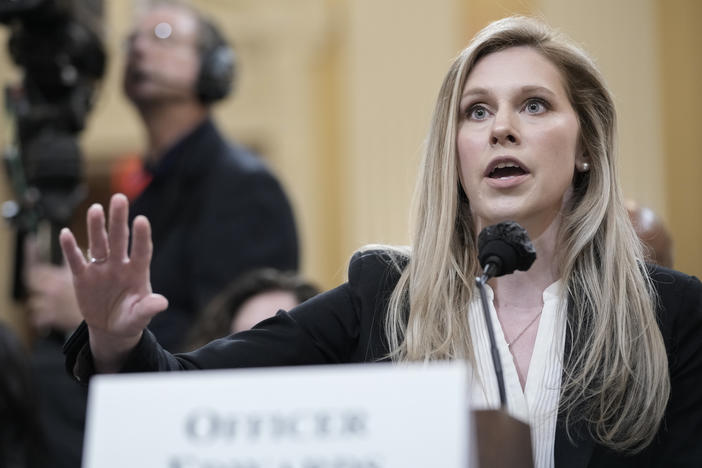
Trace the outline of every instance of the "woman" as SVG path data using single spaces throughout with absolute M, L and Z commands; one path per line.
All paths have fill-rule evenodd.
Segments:
M 582 51 L 536 20 L 518 17 L 498 21 L 482 30 L 452 64 L 439 93 L 416 192 L 411 253 L 388 250 L 356 253 L 349 268 L 349 282 L 236 336 L 216 341 L 192 353 L 173 356 L 163 351 L 145 329 L 151 317 L 168 306 L 166 300 L 149 289 L 148 264 L 151 251 L 148 222 L 142 217 L 134 222 L 132 258 L 127 259 L 126 200 L 118 195 L 111 202 L 109 240 L 104 228 L 104 214 L 99 206 L 90 207 L 88 218 L 92 264 L 85 261 L 70 232 L 61 233 L 61 242 L 72 270 L 86 324 L 76 333 L 68 347 L 68 366 L 84 379 L 96 368 L 102 372 L 371 361 L 389 358 L 398 361 L 465 359 L 473 364 L 472 400 L 476 406 L 495 406 L 498 400 L 478 298 L 472 282 L 479 271 L 476 250 L 477 233 L 484 227 L 503 220 L 515 220 L 527 229 L 538 255 L 531 269 L 491 280 L 492 315 L 499 321 L 497 342 L 503 362 L 510 412 L 531 423 L 536 466 L 702 466 L 702 453 L 696 443 L 702 438 L 702 399 L 696 388 L 702 380 L 702 345 L 692 332 L 702 330 L 702 286 L 698 280 L 673 271 L 644 266 L 641 248 L 622 203 L 613 154 L 615 117 L 612 100 L 595 65 Z

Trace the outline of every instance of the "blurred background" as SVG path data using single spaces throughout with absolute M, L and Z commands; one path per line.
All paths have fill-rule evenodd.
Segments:
M 259 152 L 281 179 L 293 202 L 302 241 L 302 273 L 325 289 L 344 281 L 348 257 L 366 243 L 406 244 L 408 240 L 408 210 L 422 146 L 437 90 L 451 60 L 478 30 L 491 20 L 515 13 L 541 16 L 582 44 L 598 62 L 614 94 L 619 114 L 619 160 L 625 196 L 651 208 L 665 220 L 673 235 L 675 268 L 702 277 L 702 183 L 702 151 L 698 142 L 702 129 L 702 27 L 702 2 L 698 0 L 199 0 L 191 2 L 217 20 L 237 50 L 239 73 L 234 95 L 216 107 L 215 114 L 222 132 Z M 141 151 L 144 141 L 138 118 L 122 94 L 120 83 L 125 39 L 139 0 L 104 0 L 104 38 L 108 56 L 107 69 L 85 129 L 80 135 L 88 194 L 71 224 L 79 230 L 87 203 L 107 200 L 116 165 Z M 0 318 L 23 330 L 23 315 L 10 296 L 15 245 L 12 225 L 2 222 L 0 231 Z M 0 27 L 0 82 L 5 86 L 21 77 L 7 52 L 7 30 Z M 5 173 L 0 179 L 0 203 L 14 196 Z M 0 146 L 8 145 L 7 115 L 0 120 Z

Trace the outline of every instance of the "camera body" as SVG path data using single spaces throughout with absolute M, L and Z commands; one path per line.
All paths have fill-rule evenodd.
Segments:
M 11 58 L 23 71 L 22 83 L 6 88 L 6 103 L 16 127 L 16 147 L 22 162 L 20 169 L 24 172 L 22 181 L 12 181 L 15 187 L 23 184 L 37 190 L 42 200 L 38 207 L 41 216 L 66 224 L 75 202 L 70 199 L 81 179 L 81 159 L 76 136 L 84 127 L 86 117 L 92 105 L 94 91 L 105 70 L 106 56 L 101 37 L 102 3 L 98 0 L 17 0 L 0 4 L 0 21 L 10 28 L 8 45 Z M 10 174 L 10 178 L 22 176 L 17 174 Z
M 92 105 L 95 91 L 105 71 L 106 55 L 102 39 L 102 0 L 16 0 L 0 2 L 0 22 L 9 29 L 8 48 L 13 61 L 23 70 L 21 83 L 5 86 L 5 102 L 14 130 L 14 140 L 5 153 L 6 167 L 16 200 L 3 205 L 3 214 L 13 222 L 18 234 L 17 256 L 21 256 L 21 240 L 25 234 L 37 231 L 40 224 L 50 224 L 51 239 L 50 260 L 57 264 L 61 259 L 57 241 L 59 228 L 68 225 L 75 209 L 85 196 L 82 169 L 82 158 L 77 139 Z M 17 294 L 19 273 L 16 273 L 15 298 Z M 22 263 L 16 260 L 16 268 Z

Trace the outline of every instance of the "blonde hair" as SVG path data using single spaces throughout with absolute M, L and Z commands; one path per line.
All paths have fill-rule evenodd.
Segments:
M 474 226 L 468 200 L 460 184 L 456 142 L 460 98 L 466 78 L 481 57 L 514 46 L 531 46 L 560 69 L 571 105 L 578 116 L 580 129 L 579 144 L 590 164 L 590 172 L 574 174 L 572 198 L 564 208 L 558 237 L 560 274 L 568 293 L 567 340 L 560 404 L 568 428 L 579 422 L 586 422 L 593 439 L 617 451 L 637 452 L 651 442 L 662 420 L 670 391 L 666 352 L 655 316 L 655 297 L 643 260 L 641 245 L 629 221 L 617 180 L 614 150 L 616 118 L 613 101 L 595 64 L 581 49 L 538 20 L 522 17 L 511 17 L 493 23 L 478 33 L 452 64 L 439 91 L 413 201 L 411 256 L 390 299 L 386 321 L 386 332 L 392 360 L 407 361 L 460 358 L 474 361 L 467 310 L 473 294 L 473 278 L 479 273 Z

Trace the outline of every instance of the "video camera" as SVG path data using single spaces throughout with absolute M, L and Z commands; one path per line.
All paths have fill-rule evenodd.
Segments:
M 58 231 L 68 224 L 75 209 L 85 196 L 80 149 L 77 140 L 78 133 L 83 130 L 87 115 L 92 106 L 94 93 L 105 71 L 106 55 L 102 39 L 102 0 L 0 0 L 0 22 L 9 28 L 8 48 L 12 59 L 23 72 L 21 83 L 5 87 L 5 99 L 13 134 L 5 152 L 6 167 L 16 200 L 3 204 L 3 215 L 16 226 L 18 234 L 16 273 L 21 265 L 21 243 L 25 234 L 37 231 L 42 223 L 51 225 L 50 261 L 60 263 L 61 259 L 58 238 Z M 21 296 L 18 283 L 18 272 L 15 276 L 14 297 Z

